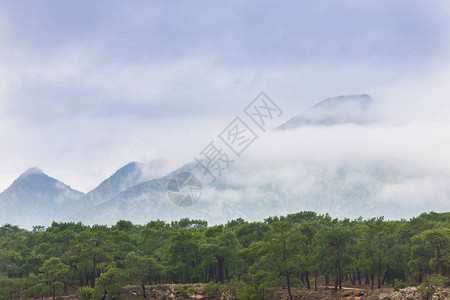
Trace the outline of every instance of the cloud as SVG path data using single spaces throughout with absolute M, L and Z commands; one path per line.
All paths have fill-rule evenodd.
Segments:
M 450 195 L 450 191 L 448 187 L 448 177 L 444 176 L 439 177 L 431 175 L 431 176 L 408 178 L 404 179 L 399 182 L 385 185 L 377 196 L 377 200 L 390 203 L 394 202 L 402 205 L 433 204 L 440 204 L 443 210 L 448 209 L 448 203 Z
M 195 2 L 187 3 L 108 2 L 108 4 L 79 1 L 72 3 L 30 1 L 0 3 L 0 43 L 5 46 L 0 49 L 0 155 L 6 158 L 0 170 L 0 189 L 6 188 L 22 171 L 33 165 L 38 165 L 51 175 L 84 192 L 88 191 L 129 161 L 149 161 L 156 158 L 167 158 L 173 169 L 191 159 L 235 117 L 263 89 L 284 109 L 286 118 L 299 113 L 325 98 L 348 93 L 370 93 L 379 104 L 379 114 L 391 124 L 399 123 L 405 132 L 413 129 L 413 125 L 402 126 L 412 120 L 444 120 L 447 115 L 449 32 L 449 6 L 445 2 L 423 3 L 419 1 L 373 2 L 344 1 L 338 4 L 333 1 L 282 3 L 237 1 L 226 4 Z M 363 135 L 358 128 L 343 127 L 325 138 L 341 143 L 336 137 L 353 144 L 354 148 L 342 149 L 340 156 L 361 156 L 360 152 L 379 145 L 362 136 L 376 134 L 384 147 L 400 138 L 399 128 L 372 128 Z M 326 140 L 316 138 L 324 133 L 319 129 L 310 128 L 306 133 L 308 139 L 291 142 L 289 136 L 281 142 L 283 146 L 297 149 L 303 155 L 319 160 L 318 155 L 332 167 L 340 157 L 329 156 Z M 296 168 L 279 169 L 280 175 L 295 193 L 312 188 L 317 180 L 313 165 L 296 162 Z M 435 131 L 426 130 L 426 134 L 444 132 L 448 128 L 436 126 Z M 411 163 L 419 153 L 404 151 Z M 353 133 L 364 142 L 364 147 L 352 140 Z M 308 145 L 317 147 L 310 153 L 302 153 Z M 393 132 L 398 133 L 389 140 L 380 138 Z M 286 160 L 273 166 L 289 165 L 293 160 Z M 390 150 L 379 149 L 380 153 L 389 156 Z M 423 174 L 430 166 L 422 162 Z M 416 127 L 419 137 L 429 141 Z
M 259 201 L 276 201 L 272 211 L 259 212 L 265 216 L 290 213 L 304 209 L 328 212 L 335 216 L 346 217 L 352 213 L 366 217 L 384 215 L 389 218 L 409 217 L 424 211 L 432 210 L 445 211 L 449 209 L 450 191 L 446 184 L 450 178 L 450 162 L 447 157 L 450 150 L 450 136 L 441 133 L 450 131 L 450 122 L 416 121 L 400 125 L 376 124 L 363 126 L 359 125 L 343 125 L 328 127 L 304 127 L 294 130 L 264 134 L 259 141 L 250 146 L 243 158 L 237 160 L 224 177 L 226 183 L 241 194 L 228 196 L 230 203 L 238 201 L 255 202 L 255 211 Z M 226 196 L 212 198 L 218 201 L 228 201 Z M 397 208 L 404 207 L 403 211 Z

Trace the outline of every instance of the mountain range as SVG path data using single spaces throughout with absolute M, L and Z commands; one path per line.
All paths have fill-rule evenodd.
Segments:
M 395 165 L 385 161 L 374 160 L 361 165 L 350 164 L 344 161 L 330 169 L 325 163 L 309 162 L 304 164 L 304 177 L 300 178 L 296 190 L 288 189 L 279 183 L 262 184 L 231 180 L 230 178 L 241 178 L 243 173 L 260 172 L 260 170 L 244 170 L 246 165 L 237 166 L 230 174 L 211 185 L 204 185 L 201 190 L 202 194 L 198 202 L 191 206 L 181 207 L 171 202 L 167 195 L 168 184 L 179 174 L 192 174 L 206 183 L 206 175 L 196 162 L 190 162 L 171 172 L 167 172 L 165 160 L 156 160 L 149 163 L 132 162 L 122 167 L 93 190 L 85 194 L 75 190 L 55 179 L 46 175 L 39 168 L 31 168 L 14 181 L 10 187 L 0 194 L 0 222 L 16 224 L 30 229 L 34 224 L 47 226 L 53 221 L 80 221 L 87 224 L 104 224 L 111 225 L 123 219 L 142 224 L 157 219 L 172 221 L 186 217 L 206 220 L 211 223 L 221 223 L 241 217 L 252 221 L 278 214 L 291 213 L 302 210 L 313 210 L 319 213 L 328 213 L 337 217 L 370 217 L 384 215 L 389 218 L 403 218 L 429 210 L 448 210 L 448 207 L 428 202 L 404 206 L 400 206 L 394 202 L 380 202 L 377 197 L 387 184 L 397 183 L 405 174 Z M 278 127 L 273 133 L 292 131 L 292 138 L 297 139 L 295 129 L 307 126 L 331 128 L 348 124 L 358 126 L 369 124 L 375 120 L 373 110 L 374 101 L 368 94 L 342 96 L 326 99 Z

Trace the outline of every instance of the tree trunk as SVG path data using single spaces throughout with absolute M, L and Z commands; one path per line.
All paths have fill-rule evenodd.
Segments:
M 143 298 L 147 298 L 145 284 L 142 284 Z
M 305 275 L 307 286 L 308 289 L 311 289 L 309 278 L 309 272 L 306 272 Z
M 231 281 L 229 276 L 228 267 L 227 269 L 227 264 L 225 264 L 225 274 L 228 282 L 230 282 Z
M 93 260 L 93 265 L 92 276 L 91 287 L 94 288 L 95 286 L 96 270 L 96 256 L 94 253 Z
M 377 286 L 379 290 L 381 287 L 381 270 L 379 270 L 377 274 Z
M 380 255 L 379 253 L 378 262 L 378 266 L 377 279 L 378 289 L 382 288 L 381 287 L 381 267 L 382 267 L 381 265 L 382 261 L 381 254 Z M 381 244 L 379 244 L 379 248 L 380 254 L 381 252 Z M 381 243 L 380 241 L 379 243 Z
M 365 284 L 369 284 L 370 283 L 369 278 L 367 274 L 365 274 Z
M 337 265 L 337 261 L 335 262 L 334 271 L 334 290 L 336 291 L 338 290 L 339 278 Z
M 389 268 L 388 268 L 383 277 L 381 284 L 384 285 L 385 282 L 388 277 Z
M 314 278 L 314 290 L 317 291 L 317 276 L 315 273 Z
M 343 277 L 341 273 L 341 270 L 340 261 L 338 261 L 338 271 L 339 287 L 340 291 L 342 288 L 342 277 Z
M 289 299 L 292 300 L 293 300 L 293 297 L 291 291 L 290 283 L 290 279 L 289 272 L 286 272 L 286 282 L 289 295 Z
M 450 269 L 449 267 L 448 274 L 448 283 L 450 283 Z
M 53 285 L 52 294 L 53 300 L 55 300 L 55 297 L 56 287 L 57 286 Z
M 325 281 L 327 286 L 329 286 L 329 284 L 330 284 L 328 275 L 325 275 Z
M 361 284 L 361 278 L 359 269 L 357 269 L 358 283 L 360 286 Z
M 441 269 L 441 275 L 444 276 L 445 276 L 444 267 L 443 261 L 441 259 L 440 248 L 438 245 L 437 248 L 436 259 L 438 262 L 439 266 Z M 437 271 L 438 275 L 439 273 L 439 268 Z
M 222 258 L 218 258 L 217 261 L 217 281 L 221 283 L 224 283 L 224 259 Z
M 372 273 L 371 276 L 371 285 L 370 289 L 374 289 L 374 273 Z

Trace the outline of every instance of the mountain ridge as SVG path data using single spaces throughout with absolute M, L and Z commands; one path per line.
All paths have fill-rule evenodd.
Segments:
M 367 94 L 350 94 L 327 98 L 314 105 L 304 112 L 293 117 L 283 124 L 277 127 L 276 130 L 285 130 L 297 128 L 303 126 L 330 126 L 350 123 L 357 124 L 366 124 L 373 119 L 370 109 L 374 102 L 373 98 Z
M 5 190 L 0 195 L 0 218 L 3 223 L 11 223 L 33 225 L 38 225 L 42 223 L 48 223 L 48 219 L 55 220 L 62 220 L 65 214 L 69 212 L 77 206 L 77 201 L 85 194 L 74 189 L 60 181 L 47 175 L 40 168 L 34 167 L 27 170 L 23 173 Z
M 80 209 L 97 205 L 109 200 L 121 192 L 133 186 L 146 181 L 163 175 L 163 170 L 166 165 L 166 161 L 162 159 L 158 159 L 147 163 L 131 162 L 120 168 L 96 187 L 87 193 L 81 200 Z
M 82 222 L 90 224 L 101 223 L 111 225 L 124 218 L 142 224 L 154 219 L 175 220 L 186 217 L 198 219 L 205 219 L 211 223 L 218 223 L 239 217 L 254 220 L 259 216 L 267 217 L 276 214 L 284 214 L 302 210 L 312 210 L 321 213 L 329 213 L 337 217 L 351 216 L 354 212 L 364 217 L 372 217 L 380 214 L 392 218 L 403 217 L 424 211 L 428 206 L 421 204 L 400 209 L 396 203 L 384 203 L 377 200 L 377 196 L 385 185 L 398 183 L 409 175 L 400 172 L 395 164 L 388 161 L 379 161 L 374 157 L 364 165 L 356 165 L 344 160 L 331 167 L 320 161 L 309 161 L 302 165 L 304 179 L 295 171 L 300 186 L 304 180 L 306 189 L 285 190 L 283 184 L 243 182 L 238 168 L 229 176 L 241 179 L 228 181 L 226 176 L 210 186 L 203 186 L 201 199 L 194 205 L 187 207 L 179 207 L 172 203 L 167 194 L 168 184 L 174 176 L 183 172 L 191 173 L 203 180 L 206 173 L 193 161 L 169 172 L 165 167 L 166 163 L 157 160 L 146 164 L 131 162 L 120 168 L 87 194 L 82 194 L 74 204 L 65 209 L 63 216 L 57 216 L 58 220 Z M 373 100 L 368 94 L 355 94 L 328 98 L 318 103 L 305 112 L 293 117 L 273 131 L 275 135 L 281 130 L 288 130 L 303 126 L 319 126 L 323 128 L 344 124 L 368 125 L 374 119 L 372 113 Z M 40 169 L 35 167 L 27 170 L 17 180 L 25 180 L 34 176 L 43 179 L 46 175 Z M 289 140 L 305 138 L 295 135 L 295 130 L 292 135 L 285 135 Z M 3 192 L 0 196 L 0 207 L 5 204 Z M 267 170 L 262 170 L 264 174 L 279 176 Z M 61 183 L 61 189 L 66 190 L 71 188 Z M 47 218 L 55 218 L 54 214 L 46 213 Z M 63 204 L 55 201 L 54 209 Z M 439 212 L 439 205 L 433 205 L 433 209 Z M 37 223 L 31 225 L 47 225 L 49 220 L 45 224 Z M 29 218 L 34 221 L 43 219 Z M 53 184 L 56 190 L 59 184 Z M 20 220 L 14 223 L 22 224 Z

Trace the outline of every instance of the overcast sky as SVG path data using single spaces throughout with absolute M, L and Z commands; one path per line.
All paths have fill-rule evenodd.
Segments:
M 252 1 L 159 1 L 0 1 L 0 155 L 3 159 L 0 169 L 0 191 L 8 187 L 12 181 L 29 167 L 38 166 L 46 173 L 85 193 L 129 161 L 148 161 L 158 158 L 166 158 L 175 166 L 191 159 L 237 115 L 261 91 L 265 91 L 285 112 L 285 118 L 295 115 L 325 98 L 344 94 L 369 93 L 376 100 L 384 119 L 394 123 L 405 123 L 426 120 L 444 122 L 448 119 L 450 90 L 450 9 L 449 1 Z M 448 127 L 442 126 L 442 135 L 449 135 Z

